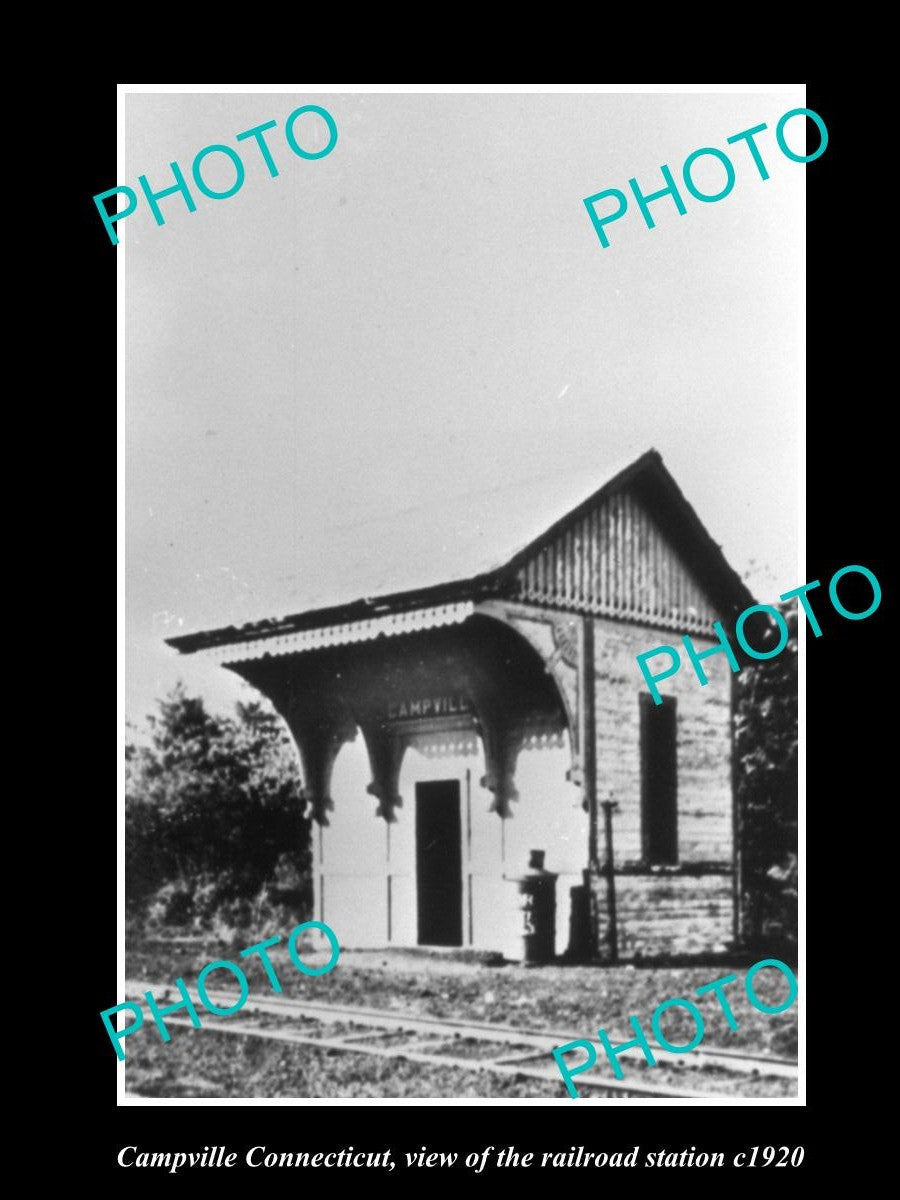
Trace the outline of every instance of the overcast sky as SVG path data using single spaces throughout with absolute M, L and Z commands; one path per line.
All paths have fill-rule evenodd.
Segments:
M 240 193 L 218 203 L 197 194 L 194 214 L 177 195 L 159 201 L 167 223 L 157 228 L 145 206 L 119 224 L 120 311 L 125 435 L 126 710 L 136 720 L 180 677 L 217 707 L 244 693 L 223 669 L 179 657 L 162 642 L 176 633 L 293 612 L 329 551 L 329 525 L 357 526 L 365 539 L 367 520 L 427 502 L 433 522 L 435 501 L 484 490 L 486 522 L 507 484 L 556 473 L 598 477 L 654 445 L 729 560 L 763 601 L 797 584 L 798 370 L 805 169 L 777 151 L 773 129 L 782 113 L 804 102 L 799 87 L 789 92 L 717 95 L 126 94 L 118 184 L 169 186 L 173 159 L 188 177 L 195 153 L 214 142 L 239 148 L 234 135 L 273 118 L 279 126 L 266 135 L 280 173 L 271 179 L 252 143 L 239 144 L 247 179 Z M 701 204 L 685 192 L 686 216 L 668 198 L 652 205 L 658 226 L 649 231 L 636 210 L 609 228 L 610 248 L 602 249 L 581 199 L 636 177 L 647 193 L 663 187 L 660 165 L 668 162 L 677 181 L 687 154 L 764 121 L 770 129 L 758 138 L 771 178 L 762 182 L 744 146 L 732 148 L 736 187 L 719 203 Z M 318 162 L 299 159 L 283 140 L 284 118 L 302 103 L 317 103 L 332 113 L 340 135 L 334 151 Z M 721 168 L 697 168 L 696 182 L 712 193 L 720 186 Z M 209 159 L 207 179 L 223 189 L 234 177 Z M 298 127 L 309 146 L 316 135 L 305 117 Z

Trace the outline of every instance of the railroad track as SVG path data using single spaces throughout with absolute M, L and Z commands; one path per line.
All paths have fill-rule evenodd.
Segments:
M 359 1006 L 275 997 L 247 1000 L 238 1017 L 218 1018 L 204 1012 L 203 1029 L 225 1035 L 253 1037 L 339 1052 L 404 1060 L 425 1065 L 453 1067 L 467 1071 L 561 1083 L 561 1076 L 550 1054 L 554 1047 L 585 1038 L 587 1034 L 518 1028 L 494 1023 L 452 1020 Z M 746 1076 L 798 1079 L 798 1064 L 789 1058 L 752 1056 L 736 1050 L 699 1047 L 684 1057 L 653 1047 L 659 1065 L 706 1070 L 713 1069 Z M 735 1094 L 686 1089 L 634 1079 L 618 1080 L 587 1072 L 578 1077 L 578 1088 L 618 1096 L 661 1098 L 702 1098 Z M 125 997 L 139 1001 L 148 990 L 163 1004 L 177 996 L 171 985 L 126 980 Z M 234 1003 L 234 994 L 209 989 L 209 1000 L 223 1008 Z M 248 1020 L 252 1013 L 264 1018 L 278 1017 L 285 1024 L 275 1027 Z M 644 1062 L 643 1054 L 637 1050 L 624 1051 L 619 1058 Z M 168 1017 L 167 1025 L 193 1027 L 187 1018 Z M 198 1008 L 202 1009 L 196 990 L 188 989 Z M 451 1051 L 455 1049 L 474 1053 L 472 1058 Z

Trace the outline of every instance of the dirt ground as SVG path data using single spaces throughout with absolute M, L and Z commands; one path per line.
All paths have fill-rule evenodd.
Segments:
M 596 1040 L 598 1028 L 605 1028 L 614 1043 L 633 1037 L 628 1017 L 635 1014 L 649 1034 L 651 1015 L 658 1005 L 673 997 L 695 998 L 705 1018 L 704 1049 L 723 1048 L 764 1055 L 797 1057 L 797 1004 L 780 1014 L 767 1015 L 750 1006 L 743 984 L 745 967 L 721 965 L 658 968 L 651 966 L 588 967 L 558 965 L 532 968 L 409 951 L 343 951 L 335 968 L 321 977 L 302 976 L 291 963 L 282 944 L 270 953 L 286 997 L 369 1007 L 440 1018 L 493 1022 L 525 1030 L 548 1030 L 566 1040 L 576 1037 Z M 465 1072 L 450 1066 L 429 1066 L 215 1033 L 211 1023 L 200 1030 L 173 1028 L 171 1043 L 164 1044 L 150 1021 L 126 1042 L 126 1090 L 148 1096 L 252 1097 L 565 1097 L 564 1084 Z M 126 973 L 129 978 L 170 985 L 180 975 L 192 988 L 201 969 L 217 958 L 240 962 L 248 978 L 251 999 L 272 997 L 272 988 L 257 957 L 240 961 L 239 948 L 210 943 L 145 943 L 127 950 Z M 793 1095 L 796 1087 L 791 1081 L 727 1076 L 709 1070 L 702 1075 L 688 1053 L 678 1069 L 626 1064 L 626 1076 L 658 1084 L 752 1096 Z M 739 1029 L 731 1031 L 714 995 L 697 1000 L 695 989 L 732 972 L 738 979 L 726 989 Z M 759 973 L 755 987 L 760 1000 L 775 1005 L 786 997 L 787 982 L 776 970 Z M 672 1042 L 688 1041 L 694 1028 L 687 1015 L 673 1009 L 665 1018 L 664 1031 Z M 209 980 L 211 987 L 229 990 L 234 982 L 224 971 Z M 241 1013 L 224 1022 L 237 1034 Z M 594 1072 L 611 1070 L 601 1054 Z

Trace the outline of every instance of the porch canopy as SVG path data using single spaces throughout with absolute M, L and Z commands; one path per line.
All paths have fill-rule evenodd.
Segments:
M 301 753 L 306 796 L 318 821 L 326 824 L 332 766 L 342 745 L 362 732 L 373 777 L 368 790 L 379 799 L 378 814 L 392 821 L 395 807 L 403 803 L 397 787 L 404 753 L 411 744 L 426 748 L 442 741 L 448 753 L 478 733 L 484 746 L 485 774 L 481 784 L 493 793 L 492 809 L 506 817 L 517 795 L 514 779 L 517 754 L 527 741 L 559 737 L 566 725 L 561 700 L 539 654 L 509 626 L 473 610 L 473 605 L 455 605 L 451 619 L 445 607 L 419 609 L 416 621 L 406 617 L 393 637 L 382 633 L 363 641 L 360 631 L 349 629 L 352 641 L 231 664 L 232 668 L 271 700 L 289 725 Z

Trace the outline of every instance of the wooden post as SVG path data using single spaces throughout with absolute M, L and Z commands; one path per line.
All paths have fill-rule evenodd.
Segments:
M 743 844 L 743 814 L 740 803 L 739 775 L 736 749 L 737 735 L 737 710 L 739 701 L 736 676 L 732 674 L 730 685 L 730 713 L 729 738 L 731 799 L 732 811 L 732 861 L 733 865 L 732 888 L 733 916 L 733 939 L 736 947 L 742 947 L 744 942 L 743 899 L 743 871 L 744 867 Z
M 582 780 L 583 802 L 589 817 L 588 842 L 588 865 L 583 877 L 586 890 L 586 914 L 589 926 L 590 958 L 597 957 L 602 923 L 600 908 L 594 882 L 600 871 L 597 773 L 596 764 L 595 636 L 593 616 L 589 614 L 582 617 L 579 687 L 579 710 L 577 723 Z
M 595 694 L 595 654 L 594 621 L 592 615 L 586 615 L 582 622 L 582 653 L 580 689 L 581 709 L 579 725 L 584 800 L 589 816 L 589 828 L 588 869 L 599 869 L 599 839 L 597 797 Z
M 618 959 L 616 899 L 612 823 L 612 813 L 618 809 L 618 803 L 614 801 L 605 801 L 601 803 L 604 811 L 605 841 L 605 862 L 604 867 L 607 883 L 607 936 L 608 962 L 616 963 Z

